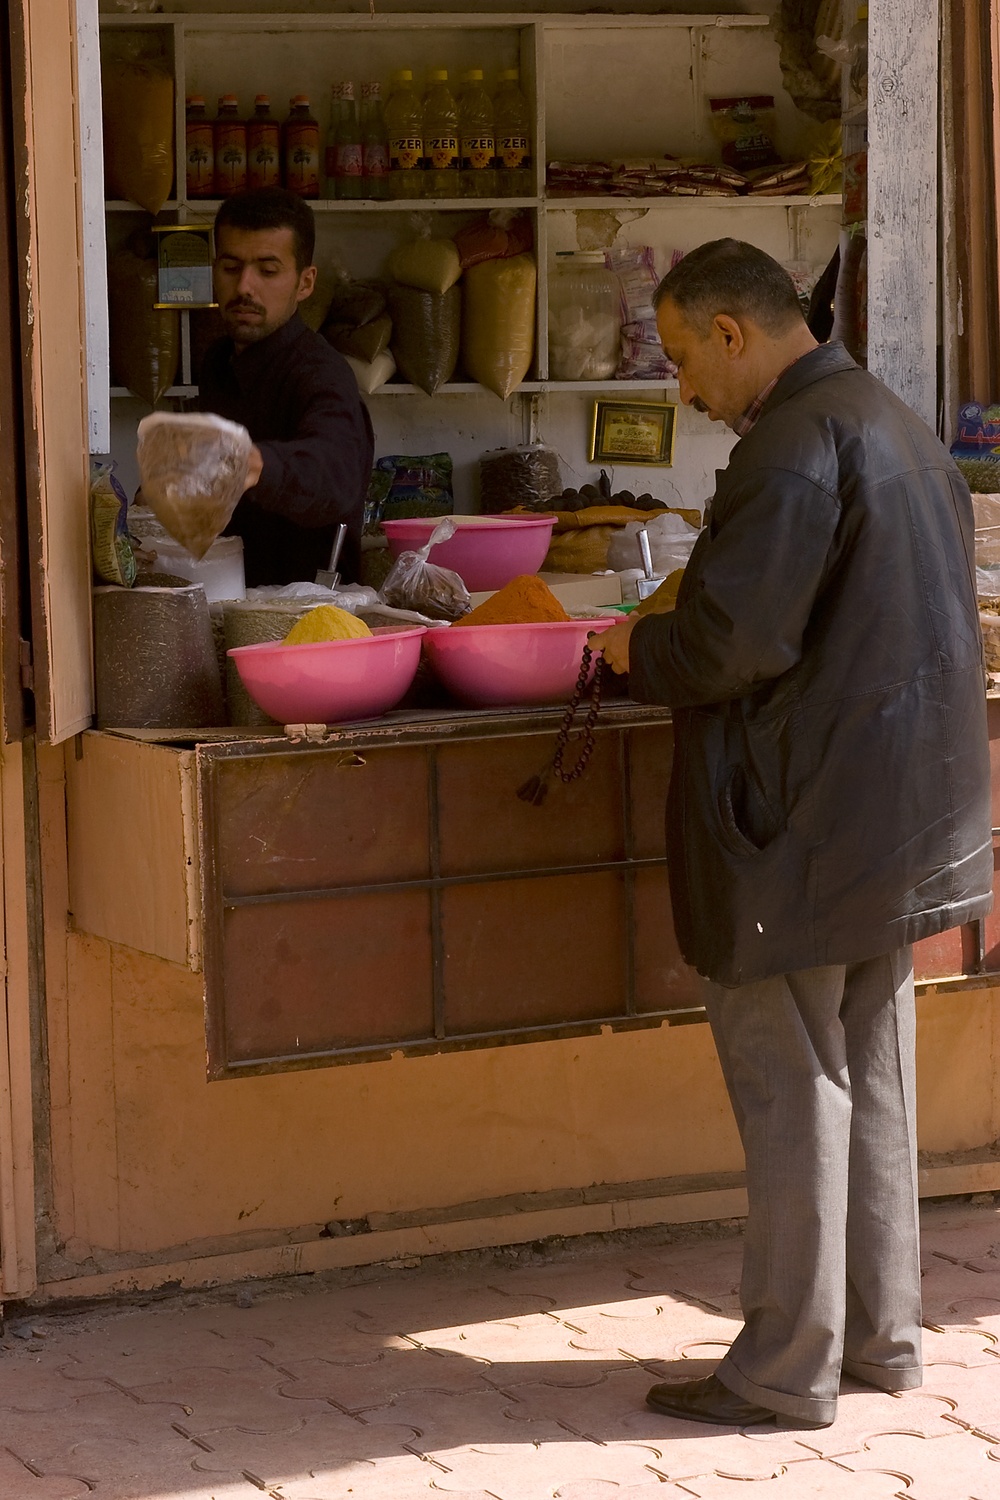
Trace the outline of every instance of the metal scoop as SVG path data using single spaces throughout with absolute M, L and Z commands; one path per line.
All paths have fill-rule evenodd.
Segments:
M 339 567 L 339 560 L 346 535 L 347 527 L 345 523 L 339 523 L 334 537 L 328 569 L 324 570 L 318 570 L 314 580 L 316 584 L 332 589 L 336 588 L 340 580 Z
M 644 574 L 643 578 L 636 580 L 637 595 L 640 601 L 646 599 L 656 591 L 664 581 L 664 577 L 654 575 L 651 554 L 651 550 L 647 527 L 643 526 L 638 530 L 637 538 Z

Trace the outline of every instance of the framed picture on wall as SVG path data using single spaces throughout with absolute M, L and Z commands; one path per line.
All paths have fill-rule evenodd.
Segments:
M 212 270 L 214 254 L 212 226 L 208 225 L 153 226 L 153 234 L 157 236 L 158 262 L 158 299 L 153 305 L 158 309 L 176 308 L 189 310 L 215 307 Z
M 672 465 L 677 407 L 673 404 L 597 400 L 595 404 L 590 456 L 591 462 L 668 466 Z

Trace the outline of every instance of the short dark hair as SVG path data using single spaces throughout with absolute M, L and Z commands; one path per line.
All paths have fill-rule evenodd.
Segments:
M 726 238 L 703 244 L 685 255 L 660 282 L 654 295 L 655 308 L 668 298 L 682 312 L 687 322 L 701 334 L 706 335 L 713 319 L 721 312 L 735 318 L 748 317 L 768 333 L 775 335 L 786 332 L 794 322 L 802 320 L 803 314 L 791 277 L 777 261 L 755 246 L 732 238 Z
M 296 264 L 299 271 L 312 264 L 315 245 L 315 220 L 312 208 L 300 195 L 281 188 L 264 188 L 234 194 L 224 200 L 216 215 L 215 224 L 216 233 L 225 226 L 248 231 L 287 228 L 292 229 Z

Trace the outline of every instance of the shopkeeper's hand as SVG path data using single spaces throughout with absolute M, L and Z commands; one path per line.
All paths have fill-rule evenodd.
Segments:
M 593 633 L 588 636 L 588 643 L 594 651 L 601 651 L 607 664 L 618 674 L 626 674 L 629 669 L 629 644 L 631 635 L 637 622 L 635 618 L 629 617 L 625 621 L 599 633 Z
M 263 461 L 262 454 L 255 444 L 251 449 L 249 458 L 245 490 L 251 489 L 259 482 L 263 469 Z

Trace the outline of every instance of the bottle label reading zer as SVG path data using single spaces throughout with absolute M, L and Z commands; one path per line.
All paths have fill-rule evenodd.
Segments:
M 390 140 L 389 151 L 393 170 L 414 170 L 420 167 L 423 154 L 423 142 L 420 138 L 410 137 L 403 137 Z
M 495 154 L 495 142 L 493 137 L 488 135 L 481 135 L 467 138 L 462 142 L 462 156 L 463 166 L 472 170 L 482 170 L 492 168 Z
M 511 169 L 524 168 L 530 164 L 529 142 L 525 136 L 518 136 L 510 135 L 501 138 L 499 144 L 499 154 L 504 167 Z
M 456 169 L 458 165 L 458 140 L 456 136 L 447 135 L 429 138 L 427 142 L 427 150 L 428 164 L 432 170 L 443 170 Z

